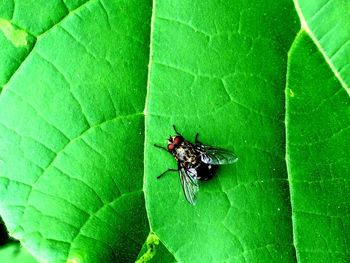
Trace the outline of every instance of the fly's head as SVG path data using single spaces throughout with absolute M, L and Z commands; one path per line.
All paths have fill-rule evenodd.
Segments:
M 169 152 L 174 154 L 175 153 L 177 148 L 181 145 L 184 140 L 185 139 L 181 136 L 177 135 L 178 136 L 170 136 L 168 140 L 168 144 L 167 148 Z

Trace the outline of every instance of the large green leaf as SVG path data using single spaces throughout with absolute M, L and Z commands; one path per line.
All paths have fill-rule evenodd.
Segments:
M 0 33 L 0 41 L 1 45 L 0 54 L 0 88 L 2 88 L 8 81 L 32 49 L 37 38 L 54 26 L 67 15 L 86 0 L 67 0 L 65 3 L 59 0 L 52 0 L 48 1 L 44 0 L 30 1 L 19 1 L 15 2 L 10 0 L 5 0 L 0 3 L 0 30 L 3 34 Z
M 297 30 L 296 14 L 290 1 L 222 1 L 155 1 L 152 24 L 153 34 L 151 42 L 152 52 L 146 118 L 145 181 L 146 201 L 152 230 L 157 234 L 179 262 L 292 262 L 296 259 L 293 243 L 291 212 L 285 157 L 284 93 L 287 53 Z M 194 207 L 185 202 L 178 176 L 170 173 L 157 181 L 156 176 L 168 168 L 175 168 L 176 164 L 169 154 L 151 146 L 155 143 L 164 145 L 168 134 L 174 133 L 170 124 L 176 124 L 179 131 L 192 140 L 197 131 L 203 143 L 224 147 L 235 151 L 239 158 L 237 164 L 221 168 L 216 178 L 207 183 L 201 183 L 198 204 Z
M 349 138 L 349 107 L 347 70 L 349 61 L 347 42 L 341 37 L 333 45 L 328 36 L 347 35 L 342 25 L 329 30 L 335 20 L 336 12 L 322 12 L 336 9 L 333 2 L 348 4 L 339 0 L 330 1 L 312 18 L 319 1 L 295 1 L 303 26 L 315 42 L 316 46 L 302 33 L 298 35 L 291 51 L 287 54 L 299 28 L 293 3 L 289 0 L 273 1 L 215 0 L 189 1 L 160 0 L 152 1 L 131 0 L 45 0 L 17 1 L 3 0 L 0 5 L 0 86 L 4 88 L 0 97 L 0 212 L 11 235 L 15 237 L 41 261 L 52 262 L 150 262 L 344 262 L 350 257 L 346 247 L 349 240 L 349 186 L 348 173 L 349 148 L 344 146 Z M 239 158 L 238 164 L 221 167 L 215 179 L 201 184 L 197 206 L 193 207 L 186 202 L 176 172 L 156 181 L 156 176 L 177 164 L 168 153 L 154 147 L 153 143 L 165 145 L 167 136 L 173 133 L 172 123 L 190 140 L 199 131 L 201 142 L 235 151 Z M 288 82 L 285 96 L 287 63 L 288 67 Z
M 349 164 L 350 154 L 350 149 L 347 145 L 350 137 L 350 101 L 349 96 L 332 72 L 326 62 L 310 39 L 305 33 L 301 33 L 296 40 L 289 55 L 288 85 L 286 90 L 287 106 L 286 116 L 287 134 L 287 160 L 292 199 L 294 238 L 298 261 L 303 262 L 349 262 L 350 252 L 347 248 L 350 241 L 350 168 Z
M 149 34 L 150 9 L 150 3 L 146 1 L 98 1 L 92 0 L 69 11 L 62 1 L 34 1 L 17 3 L 11 23 L 18 25 L 23 32 L 31 32 L 35 37 L 35 46 L 8 82 L 0 98 L 0 185 L 1 213 L 11 235 L 16 238 L 39 259 L 52 262 L 65 262 L 67 258 L 75 262 L 96 262 L 131 261 L 136 258 L 149 232 L 142 191 L 144 127 L 143 111 L 146 92 Z M 78 1 L 65 1 L 69 8 Z
M 350 95 L 350 65 L 349 61 L 350 57 L 350 15 L 350 1 L 346 0 L 294 0 L 298 12 L 302 23 L 303 28 L 307 31 L 317 45 L 319 49 L 323 54 L 327 62 L 339 80 L 341 84 Z

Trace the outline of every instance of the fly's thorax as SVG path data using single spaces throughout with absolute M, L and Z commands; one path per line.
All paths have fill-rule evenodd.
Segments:
M 185 166 L 193 166 L 197 164 L 200 156 L 199 155 L 194 146 L 194 145 L 187 141 L 184 141 L 176 148 L 173 154 L 176 160 L 181 163 L 186 163 L 187 165 Z

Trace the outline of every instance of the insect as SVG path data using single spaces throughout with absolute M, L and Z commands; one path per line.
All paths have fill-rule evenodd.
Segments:
M 239 159 L 233 152 L 223 149 L 205 145 L 198 140 L 199 133 L 196 133 L 194 144 L 186 140 L 176 129 L 175 125 L 172 125 L 176 134 L 175 136 L 169 136 L 167 148 L 157 145 L 153 145 L 164 150 L 172 154 L 178 165 L 177 169 L 168 169 L 157 177 L 157 179 L 169 172 L 178 171 L 182 188 L 185 196 L 187 200 L 190 204 L 195 205 L 199 189 L 199 185 L 198 180 L 208 180 L 214 176 L 219 165 L 226 164 L 230 164 L 235 162 Z

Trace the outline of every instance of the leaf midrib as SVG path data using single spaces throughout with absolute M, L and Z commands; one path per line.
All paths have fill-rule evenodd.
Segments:
M 145 105 L 144 109 L 145 125 L 145 130 L 144 137 L 145 135 L 144 144 L 144 172 L 143 189 L 145 201 L 145 204 L 147 215 L 149 221 L 150 231 L 155 233 L 153 230 L 151 216 L 148 212 L 149 211 L 145 186 L 147 181 L 146 172 L 146 158 L 145 158 L 147 151 L 147 118 L 149 115 L 148 113 L 149 95 L 151 80 L 150 82 L 151 76 L 152 63 L 153 47 L 153 36 L 155 17 L 155 4 L 156 0 L 152 0 L 152 13 L 150 27 L 150 38 L 149 59 L 147 80 L 146 95 Z M 293 210 L 291 195 L 292 196 L 291 190 L 290 177 L 290 172 L 288 168 L 287 151 L 287 121 L 285 120 L 286 127 L 285 132 L 286 140 L 285 149 L 286 159 L 285 157 L 287 171 L 290 203 L 291 211 Z M 296 246 L 295 245 L 295 230 L 293 216 L 293 211 L 291 217 L 293 241 L 293 248 L 295 261 L 298 262 Z M 288 58 L 286 62 L 286 80 L 285 91 L 287 90 L 287 86 L 289 58 L 289 53 L 293 46 L 294 41 L 288 53 Z M 176 253 L 169 248 L 160 237 L 160 240 L 169 252 L 173 255 L 177 262 L 180 260 L 176 257 Z M 302 32 L 300 30 L 296 35 L 294 39 Z M 287 109 L 286 107 L 285 114 L 285 119 L 287 115 Z M 286 104 L 286 98 L 285 100 L 285 106 Z
M 294 197 L 293 188 L 291 182 L 292 181 L 290 165 L 289 164 L 289 151 L 288 147 L 289 143 L 288 144 L 289 138 L 288 128 L 289 122 L 289 115 L 287 114 L 288 110 L 287 95 L 288 97 L 288 86 L 290 75 L 289 76 L 290 70 L 290 63 L 289 63 L 291 55 L 291 51 L 293 50 L 295 44 L 295 40 L 299 37 L 298 36 L 304 32 L 305 31 L 301 28 L 298 33 L 297 33 L 291 46 L 288 52 L 287 61 L 286 79 L 285 90 L 285 159 L 287 171 L 287 176 L 289 192 L 289 196 L 291 211 L 292 234 L 293 244 L 296 262 L 299 262 L 297 247 L 296 242 L 296 228 L 294 215 L 293 208 L 293 195 Z

